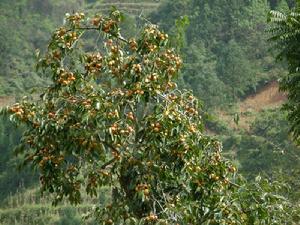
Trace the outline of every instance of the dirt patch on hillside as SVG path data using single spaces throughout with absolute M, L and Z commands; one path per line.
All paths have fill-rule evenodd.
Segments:
M 239 103 L 236 113 L 228 113 L 224 111 L 217 111 L 216 114 L 221 120 L 225 121 L 227 125 L 233 129 L 238 130 L 244 130 L 248 131 L 251 123 L 255 120 L 255 113 L 267 109 L 279 107 L 285 102 L 287 98 L 285 93 L 279 91 L 279 85 L 277 81 L 272 81 L 265 86 L 254 94 L 249 96 L 243 101 Z
M 13 104 L 15 101 L 15 97 L 13 96 L 0 96 L 0 108 L 3 107 L 7 106 L 8 105 Z
M 267 108 L 272 108 L 277 107 L 283 104 L 286 100 L 287 99 L 285 93 L 281 92 L 279 92 L 279 85 L 277 81 L 273 81 L 268 84 L 260 90 L 255 94 L 248 97 L 243 101 L 240 104 L 240 111 L 241 113 L 251 111 L 259 112 L 260 111 Z

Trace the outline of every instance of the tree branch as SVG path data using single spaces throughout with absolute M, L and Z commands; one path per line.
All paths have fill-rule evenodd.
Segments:
M 117 152 L 118 155 L 121 153 L 113 146 L 109 143 L 104 140 L 101 139 L 98 133 L 98 137 L 100 142 L 114 151 Z M 118 159 L 115 157 L 111 159 L 105 163 L 99 168 L 104 169 L 109 165 L 115 162 Z
M 74 29 L 75 30 L 95 30 L 99 31 L 100 30 L 99 27 L 77 27 L 75 28 Z M 107 33 L 110 35 L 128 44 L 129 42 L 128 40 L 121 36 L 116 34 L 111 33 Z M 69 29 L 69 30 L 66 31 L 68 32 L 73 30 L 73 29 Z
M 112 159 L 105 163 L 99 168 L 104 169 L 109 165 L 116 161 L 116 158 L 112 158 Z

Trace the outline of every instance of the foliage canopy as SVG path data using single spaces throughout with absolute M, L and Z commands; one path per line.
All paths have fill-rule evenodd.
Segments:
M 270 32 L 272 37 L 269 39 L 275 43 L 275 47 L 279 52 L 277 58 L 280 60 L 286 60 L 288 64 L 289 71 L 288 75 L 282 78 L 281 83 L 281 89 L 287 92 L 288 96 L 288 101 L 284 107 L 288 112 L 288 118 L 291 123 L 291 131 L 294 137 L 298 144 L 300 143 L 300 112 L 299 95 L 300 75 L 299 71 L 300 65 L 299 55 L 300 55 L 299 41 L 300 35 L 299 37 L 300 6 L 300 2 L 298 0 L 295 8 L 285 13 L 282 13 L 278 11 L 271 11 L 269 15 L 269 20 L 271 24 Z

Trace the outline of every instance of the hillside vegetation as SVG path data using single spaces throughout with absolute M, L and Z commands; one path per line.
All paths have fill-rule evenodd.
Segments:
M 39 76 L 35 69 L 37 48 L 43 54 L 52 32 L 63 23 L 65 12 L 82 11 L 91 14 L 97 12 L 106 14 L 114 5 L 124 13 L 124 36 L 129 37 L 137 31 L 143 23 L 151 22 L 159 25 L 161 29 L 170 34 L 171 42 L 177 46 L 183 57 L 184 64 L 178 81 L 181 89 L 192 89 L 194 94 L 203 102 L 203 114 L 209 134 L 223 141 L 225 157 L 232 160 L 246 179 L 253 181 L 258 175 L 271 181 L 281 182 L 286 189 L 277 191 L 296 205 L 299 205 L 300 191 L 299 193 L 300 155 L 299 148 L 294 144 L 289 134 L 289 126 L 285 113 L 279 108 L 286 100 L 286 94 L 278 91 L 278 80 L 288 72 L 286 64 L 275 60 L 276 52 L 269 51 L 267 13 L 272 9 L 287 11 L 296 4 L 291 0 L 230 0 L 227 5 L 221 0 L 140 0 L 113 1 L 105 0 L 68 0 L 64 1 L 52 0 L 1 0 L 0 8 L 0 107 L 9 105 L 26 95 L 37 98 L 42 89 L 50 84 L 50 79 Z M 21 159 L 14 156 L 13 149 L 18 145 L 23 128 L 16 128 L 10 123 L 8 118 L 0 118 L 0 224 L 23 224 L 56 224 L 97 224 L 91 219 L 83 222 L 81 218 L 95 203 L 88 197 L 84 197 L 84 203 L 78 207 L 74 207 L 65 202 L 55 207 L 51 205 L 51 198 L 47 196 L 41 197 L 38 190 L 39 175 L 29 167 L 19 173 L 16 169 Z M 106 189 L 99 196 L 99 202 L 107 202 Z M 94 37 L 87 37 L 87 46 L 93 45 Z M 299 216 L 295 215 L 294 224 L 300 221 Z

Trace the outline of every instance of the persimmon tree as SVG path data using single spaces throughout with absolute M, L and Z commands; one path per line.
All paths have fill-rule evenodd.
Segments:
M 236 168 L 221 156 L 222 147 L 220 142 L 204 134 L 199 101 L 188 91 L 178 89 L 174 81 L 182 65 L 182 60 L 168 41 L 168 35 L 161 31 L 154 24 L 146 24 L 136 36 L 128 39 L 122 37 L 119 26 L 122 16 L 119 11 L 113 10 L 109 16 L 97 15 L 91 18 L 79 13 L 67 15 L 65 24 L 54 32 L 46 53 L 39 59 L 38 66 L 39 71 L 52 80 L 51 85 L 43 91 L 39 100 L 33 101 L 27 99 L 4 110 L 3 114 L 9 114 L 12 121 L 27 127 L 17 151 L 23 154 L 25 164 L 29 164 L 39 170 L 41 189 L 54 194 L 55 205 L 64 198 L 75 204 L 81 203 L 82 191 L 95 198 L 102 187 L 109 188 L 110 202 L 106 205 L 98 205 L 94 213 L 100 224 L 252 224 L 256 221 L 265 221 L 265 224 L 274 224 L 287 216 L 284 212 L 285 206 L 276 196 L 270 194 L 262 200 L 263 192 L 254 188 L 248 189 L 242 184 L 236 184 L 235 174 Z M 91 32 L 95 33 L 103 44 L 94 52 L 84 45 L 85 35 Z M 276 204 L 272 210 L 268 203 Z

